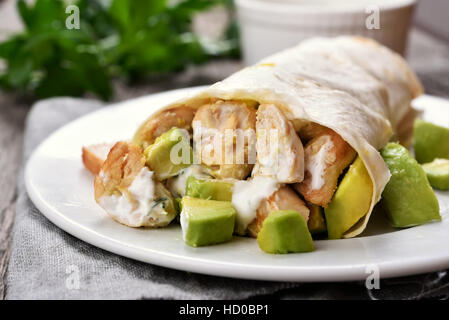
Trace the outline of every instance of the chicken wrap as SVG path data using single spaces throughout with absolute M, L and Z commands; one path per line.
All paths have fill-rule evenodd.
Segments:
M 368 199 L 366 204 L 338 212 L 338 231 L 335 237 L 349 238 L 359 235 L 365 228 L 372 212 L 390 178 L 390 173 L 379 152 L 390 140 L 409 142 L 411 122 L 415 118 L 409 102 L 423 92 L 422 86 L 414 73 L 400 56 L 371 40 L 347 36 L 334 38 L 318 38 L 305 41 L 295 47 L 266 58 L 259 63 L 244 69 L 194 95 L 173 103 L 154 114 L 140 126 L 133 141 L 144 149 L 154 144 L 161 135 L 174 127 L 185 130 L 191 134 L 195 165 L 205 168 L 203 175 L 232 184 L 233 194 L 229 200 L 237 211 L 236 233 L 256 236 L 264 219 L 273 211 L 294 209 L 301 213 L 307 221 L 317 207 L 326 210 L 328 229 L 338 204 L 332 204 L 333 200 L 356 201 Z M 359 196 L 356 189 L 351 196 L 343 196 L 344 188 L 351 190 L 351 183 L 363 184 L 364 194 Z M 164 183 L 169 187 L 179 182 L 179 174 Z M 216 144 L 216 135 L 223 143 Z M 366 171 L 366 180 L 359 177 Z M 184 177 L 182 191 L 186 182 Z

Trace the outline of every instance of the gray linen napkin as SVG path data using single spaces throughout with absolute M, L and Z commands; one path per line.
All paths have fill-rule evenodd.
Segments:
M 222 278 L 177 271 L 132 260 L 101 250 L 71 236 L 54 225 L 39 212 L 28 198 L 24 185 L 22 168 L 19 179 L 15 224 L 13 230 L 13 243 L 7 278 L 7 299 L 213 299 L 275 298 L 290 299 L 340 299 L 399 298 L 449 298 L 449 275 L 444 271 L 426 275 L 381 281 L 381 290 L 366 290 L 364 282 L 305 284 L 256 281 Z M 56 129 L 74 119 L 102 107 L 100 103 L 95 101 L 66 98 L 59 98 L 41 101 L 32 108 L 27 120 L 24 144 L 24 164 L 37 145 Z

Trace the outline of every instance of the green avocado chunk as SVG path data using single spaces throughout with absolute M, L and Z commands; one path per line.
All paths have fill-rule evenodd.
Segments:
M 326 229 L 326 224 L 323 215 L 323 209 L 319 206 L 314 204 L 308 203 L 307 202 L 307 206 L 310 210 L 308 222 L 307 221 L 309 231 L 312 235 L 321 233 L 326 232 L 327 228 Z
M 373 187 L 372 181 L 367 170 L 360 157 L 357 157 L 344 176 L 333 197 L 327 208 L 324 208 L 329 239 L 339 239 L 363 217 L 367 214 L 371 204 L 372 199 Z
M 449 190 L 449 159 L 435 159 L 433 162 L 422 165 L 423 168 L 431 185 L 432 186 L 437 189 L 444 190 Z
M 146 163 L 151 170 L 155 172 L 156 178 L 161 181 L 177 175 L 181 170 L 191 165 L 193 154 L 190 144 L 190 140 L 188 132 L 185 130 L 174 127 L 156 139 L 154 144 L 147 147 L 144 152 L 146 159 Z
M 231 202 L 200 199 L 186 196 L 182 198 L 181 225 L 183 233 L 183 238 L 186 244 L 195 247 L 211 245 L 226 242 L 232 239 L 235 222 L 236 212 Z
M 396 143 L 390 143 L 381 150 L 381 154 L 391 173 L 391 177 L 382 194 L 382 205 L 389 217 L 393 226 L 401 228 L 423 224 L 432 221 L 437 221 L 441 220 L 438 201 L 433 190 L 428 181 L 424 170 L 411 155 L 406 148 Z
M 309 252 L 314 250 L 313 241 L 305 220 L 299 212 L 294 210 L 281 210 L 270 213 L 263 223 L 262 228 L 258 234 L 257 239 L 260 248 L 267 253 L 280 254 L 304 252 Z
M 414 149 L 416 160 L 420 163 L 428 163 L 437 158 L 444 158 L 449 159 L 449 129 L 421 120 L 417 119 L 414 124 Z
M 199 179 L 191 175 L 187 180 L 186 189 L 186 195 L 191 197 L 205 199 L 223 201 L 232 201 L 232 192 L 234 184 L 232 182 L 220 180 L 212 179 Z

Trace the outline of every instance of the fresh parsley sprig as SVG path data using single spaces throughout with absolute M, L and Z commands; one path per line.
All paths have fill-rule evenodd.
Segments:
M 31 5 L 22 0 L 18 0 L 17 8 L 25 28 L 23 32 L 13 36 L 0 44 L 0 59 L 4 62 L 5 68 L 0 74 L 0 86 L 5 89 L 20 90 L 40 98 L 55 96 L 80 96 L 88 92 L 95 94 L 104 99 L 110 99 L 113 94 L 111 80 L 117 77 L 130 81 L 140 80 L 149 75 L 162 74 L 180 71 L 189 65 L 202 63 L 213 57 L 238 55 L 237 36 L 232 25 L 219 45 L 214 46 L 214 50 L 209 50 L 191 30 L 192 19 L 195 14 L 218 4 L 230 6 L 231 0 L 77 0 L 68 2 L 63 0 L 37 0 Z M 66 8 L 69 3 L 74 4 L 79 8 L 80 29 L 67 29 L 65 23 L 67 17 Z

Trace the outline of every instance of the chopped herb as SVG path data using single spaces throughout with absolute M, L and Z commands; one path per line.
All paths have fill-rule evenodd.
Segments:
M 157 199 L 152 206 L 151 209 L 152 210 L 158 206 L 158 205 L 162 203 L 164 210 L 165 208 L 165 202 L 169 200 L 168 199 L 167 197 L 162 197 L 158 199 Z

